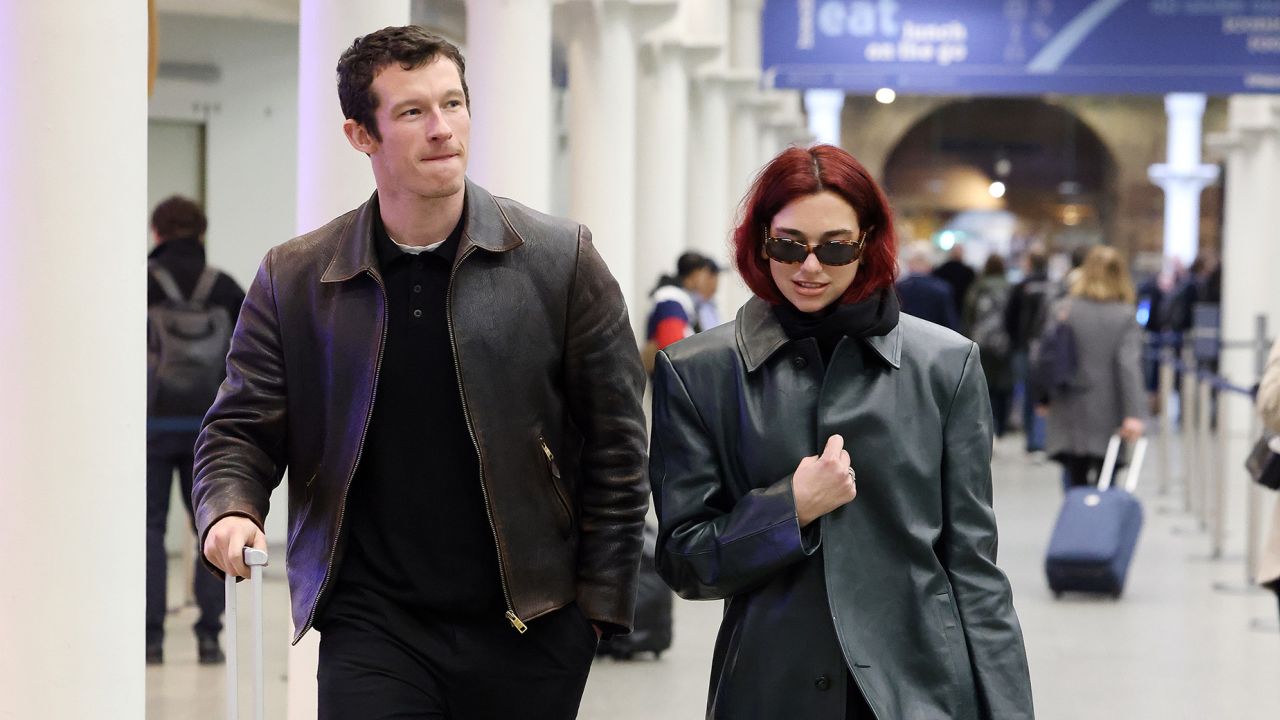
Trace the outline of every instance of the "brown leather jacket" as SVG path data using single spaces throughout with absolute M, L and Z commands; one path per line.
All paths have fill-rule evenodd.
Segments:
M 480 457 L 481 481 L 500 562 L 508 619 L 521 632 L 525 623 L 576 600 L 586 616 L 618 633 L 630 629 L 647 496 L 644 418 L 640 403 L 644 377 L 621 292 L 582 225 L 538 213 L 468 182 L 465 225 L 448 291 L 450 330 L 468 427 Z M 337 570 L 346 500 L 364 445 L 385 339 L 385 295 L 371 238 L 377 194 L 361 207 L 267 253 L 243 305 L 227 362 L 227 378 L 205 420 L 196 448 L 193 496 L 200 539 L 224 515 L 245 515 L 262 527 L 271 491 L 290 470 L 287 563 L 296 641 L 308 630 Z

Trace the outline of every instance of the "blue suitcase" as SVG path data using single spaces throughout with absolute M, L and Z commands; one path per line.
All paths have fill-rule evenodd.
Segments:
M 1117 598 L 1121 595 L 1143 521 L 1142 505 L 1133 494 L 1146 449 L 1146 438 L 1140 438 L 1135 445 L 1124 488 L 1112 486 L 1121 439 L 1114 435 L 1110 441 L 1107 454 L 1097 487 L 1075 487 L 1068 490 L 1051 535 L 1045 566 L 1049 587 L 1057 598 L 1065 592 L 1082 592 L 1108 594 Z

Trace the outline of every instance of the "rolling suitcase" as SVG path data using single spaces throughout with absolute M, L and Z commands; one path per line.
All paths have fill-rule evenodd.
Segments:
M 638 580 L 637 597 L 632 633 L 602 640 L 597 649 L 597 655 L 608 655 L 620 660 L 630 660 L 637 652 L 652 652 L 656 659 L 671 646 L 673 637 L 673 593 L 657 573 L 655 560 L 656 546 L 656 530 L 646 523 Z
M 1135 444 L 1124 488 L 1112 485 L 1121 443 L 1119 436 L 1112 435 L 1097 487 L 1075 487 L 1068 489 L 1051 535 L 1045 566 L 1049 587 L 1057 598 L 1065 592 L 1082 592 L 1108 594 L 1117 598 L 1122 594 L 1128 570 L 1143 522 L 1141 503 L 1133 496 L 1146 450 L 1146 438 L 1140 438 Z
M 265 551 L 254 548 L 244 548 L 244 563 L 250 568 L 249 586 L 251 591 L 253 610 L 252 631 L 253 643 L 253 657 L 254 716 L 255 720 L 265 719 L 262 612 L 262 568 L 268 564 L 268 556 Z M 227 718 L 235 720 L 239 717 L 238 667 L 238 620 L 236 576 L 227 575 L 225 580 L 226 670 L 227 702 Z

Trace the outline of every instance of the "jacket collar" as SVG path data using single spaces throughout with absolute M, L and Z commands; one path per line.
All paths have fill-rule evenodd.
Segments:
M 379 276 L 379 264 L 373 236 L 374 219 L 379 211 L 378 196 L 376 190 L 368 200 L 356 209 L 339 231 L 340 235 L 337 248 L 329 265 L 321 278 L 321 282 L 338 282 L 348 280 L 365 271 Z M 492 195 L 467 178 L 465 188 L 466 197 L 464 227 L 456 258 L 460 259 L 472 246 L 492 252 L 503 252 L 511 250 L 523 244 L 524 239 L 511 223 Z
M 736 339 L 739 350 L 745 361 L 748 372 L 753 372 L 763 365 L 771 356 L 790 341 L 781 324 L 773 314 L 770 304 L 758 297 L 751 297 L 737 313 Z M 878 356 L 895 369 L 901 367 L 901 321 L 884 336 L 867 336 L 859 339 L 875 351 Z

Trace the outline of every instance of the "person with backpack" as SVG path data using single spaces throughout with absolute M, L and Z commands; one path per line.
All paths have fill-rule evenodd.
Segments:
M 168 563 L 164 543 L 174 471 L 178 472 L 181 494 L 194 530 L 192 501 L 193 451 L 200 424 L 225 375 L 225 362 L 232 331 L 245 295 L 233 278 L 207 264 L 203 239 L 208 220 L 199 205 L 189 199 L 174 195 L 156 206 L 150 222 L 155 247 L 148 257 L 148 327 L 146 660 L 149 665 L 162 663 Z M 225 661 L 218 639 L 224 603 L 222 583 L 203 569 L 200 554 L 196 553 L 195 592 L 200 614 L 195 627 L 198 657 L 201 664 L 216 664 Z
M 1141 367 L 1142 336 L 1133 311 L 1135 291 L 1124 260 L 1118 251 L 1108 246 L 1095 246 L 1087 255 L 1072 282 L 1068 297 L 1054 304 L 1032 363 L 1032 391 L 1038 403 L 1047 404 L 1046 446 L 1049 456 L 1063 466 L 1069 486 L 1080 486 L 1096 482 L 1111 434 L 1118 433 L 1126 441 L 1136 440 L 1145 430 L 1146 400 Z
M 1003 259 L 999 255 L 993 254 L 986 259 L 981 276 L 969 287 L 965 301 L 963 322 L 970 338 L 979 346 L 981 364 L 986 376 L 993 414 L 993 430 L 996 437 L 1002 437 L 1007 428 L 1014 383 L 1012 364 L 1012 341 L 1005 322 L 1005 315 L 1011 292 Z

